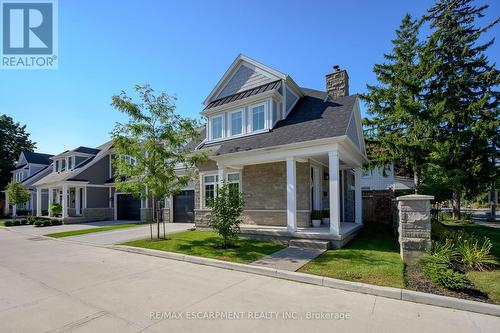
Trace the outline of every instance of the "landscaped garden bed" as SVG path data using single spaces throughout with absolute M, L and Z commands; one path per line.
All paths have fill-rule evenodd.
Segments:
M 233 239 L 230 247 L 224 248 L 220 237 L 216 233 L 208 231 L 187 231 L 168 235 L 168 239 L 152 240 L 148 239 L 133 241 L 122 244 L 123 245 L 146 248 L 151 249 L 197 256 L 228 261 L 242 263 L 249 263 L 286 247 L 282 244 L 266 242 L 240 238 Z
M 29 225 L 33 225 L 36 227 L 44 227 L 49 226 L 62 225 L 62 221 L 60 219 L 56 219 L 43 217 L 36 217 L 28 216 L 27 218 L 23 218 L 10 221 L 7 221 L 1 222 L 3 226 L 7 227 L 14 226 Z

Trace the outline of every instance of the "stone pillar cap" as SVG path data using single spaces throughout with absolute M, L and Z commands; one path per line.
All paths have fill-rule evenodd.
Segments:
M 434 196 L 417 194 L 412 194 L 410 195 L 406 195 L 397 197 L 396 200 L 399 201 L 417 201 L 430 200 L 434 200 Z

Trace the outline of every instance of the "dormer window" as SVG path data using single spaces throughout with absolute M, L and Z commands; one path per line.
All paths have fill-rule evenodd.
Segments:
M 55 172 L 58 172 L 59 170 L 59 160 L 56 160 L 55 163 Z
M 63 158 L 63 161 L 62 159 L 60 163 L 61 167 L 61 171 L 65 171 L 66 167 L 66 163 L 64 162 L 66 162 Z
M 230 113 L 231 127 L 231 135 L 237 135 L 242 134 L 243 124 L 243 111 L 241 110 Z
M 221 115 L 222 116 L 218 116 L 211 119 L 211 127 L 212 139 L 218 139 L 222 138 L 223 134 L 223 116 Z
M 68 170 L 72 170 L 73 166 L 73 157 L 70 157 L 68 160 Z
M 252 122 L 252 131 L 255 131 L 264 129 L 265 125 L 265 105 L 263 104 L 259 104 L 261 105 L 254 106 L 251 108 Z

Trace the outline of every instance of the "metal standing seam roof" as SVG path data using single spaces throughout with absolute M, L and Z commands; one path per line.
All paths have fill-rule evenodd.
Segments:
M 268 83 L 234 94 L 215 100 L 209 103 L 204 110 L 207 110 L 219 106 L 256 95 L 272 90 L 279 88 L 281 84 L 281 80 L 277 80 L 272 82 Z

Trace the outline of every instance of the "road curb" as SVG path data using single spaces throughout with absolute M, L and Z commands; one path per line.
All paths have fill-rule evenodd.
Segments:
M 282 279 L 352 292 L 360 293 L 400 300 L 466 311 L 496 316 L 500 317 L 500 306 L 492 304 L 460 299 L 398 288 L 378 286 L 368 284 L 337 279 L 308 274 L 258 266 L 231 262 L 176 253 L 121 245 L 105 246 L 111 249 L 132 253 L 151 256 L 220 268 Z

